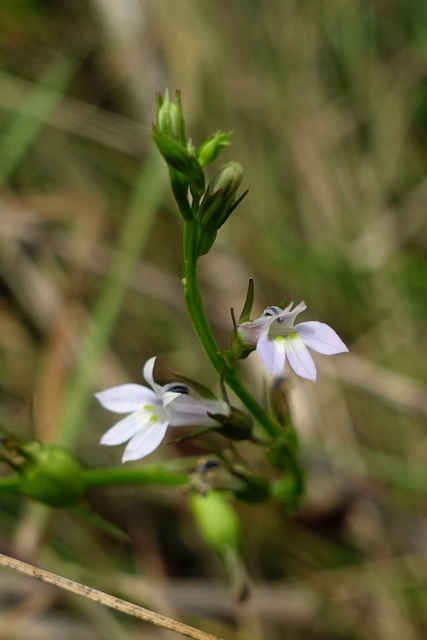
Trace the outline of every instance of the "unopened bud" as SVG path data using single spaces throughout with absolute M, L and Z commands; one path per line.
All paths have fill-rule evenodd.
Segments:
M 170 101 L 168 91 L 166 90 L 164 98 L 160 95 L 157 98 L 157 126 L 159 130 L 185 146 L 186 145 L 185 134 L 185 125 L 179 90 L 176 93 L 176 104 Z
M 221 191 L 223 196 L 234 197 L 243 177 L 243 169 L 239 162 L 228 162 L 219 171 L 210 183 L 207 190 L 206 195 L 211 195 Z
M 176 91 L 176 104 L 170 101 L 167 90 L 164 97 L 158 94 L 157 101 L 156 123 L 153 127 L 152 137 L 158 148 L 168 165 L 171 176 L 172 187 L 182 214 L 186 220 L 190 218 L 188 209 L 187 192 L 189 186 L 194 196 L 200 198 L 205 190 L 205 178 L 201 167 L 194 155 L 194 148 L 191 143 L 187 143 L 185 135 L 185 125 L 180 96 L 180 92 Z M 180 172 L 183 176 L 176 176 L 175 171 Z
M 235 207 L 234 205 L 237 190 L 242 180 L 243 172 L 241 165 L 236 162 L 230 162 L 223 166 L 209 184 L 200 206 L 199 217 L 200 222 L 203 228 L 210 232 L 214 232 L 222 226 L 229 216 Z
M 217 158 L 222 151 L 224 147 L 229 145 L 232 132 L 225 133 L 220 131 L 218 131 L 215 135 L 209 138 L 202 143 L 199 148 L 196 156 L 201 166 L 204 166 Z

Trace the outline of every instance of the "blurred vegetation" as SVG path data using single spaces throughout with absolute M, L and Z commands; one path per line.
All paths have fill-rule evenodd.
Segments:
M 196 531 L 183 490 L 160 488 L 92 490 L 90 509 L 126 533 L 126 540 L 109 536 L 78 512 L 49 510 L 17 498 L 0 497 L 0 550 L 176 617 L 229 639 L 377 640 L 421 640 L 427 636 L 427 432 L 426 314 L 427 250 L 427 3 L 415 0 L 208 1 L 148 0 L 3 0 L 0 9 L 0 426 L 18 438 L 64 442 L 88 468 L 120 463 L 120 448 L 101 448 L 97 442 L 112 420 L 92 400 L 93 391 L 127 381 L 141 382 L 141 364 L 158 354 L 158 380 L 170 380 L 170 371 L 180 371 L 211 386 L 217 384 L 187 320 L 181 294 L 181 223 L 165 181 L 165 170 L 149 138 L 156 91 L 181 89 L 189 134 L 198 142 L 218 129 L 235 132 L 223 159 L 242 162 L 248 198 L 220 232 L 215 248 L 201 263 L 203 293 L 218 341 L 226 347 L 231 327 L 229 308 L 241 309 L 249 276 L 255 278 L 256 312 L 289 296 L 308 305 L 305 317 L 330 323 L 350 348 L 350 355 L 316 359 L 320 370 L 317 384 L 291 378 L 291 402 L 309 486 L 299 514 L 291 516 L 277 505 L 238 505 L 244 532 L 243 556 L 252 585 L 247 598 L 240 602 L 221 562 Z M 0 575 L 0 638 L 109 640 L 176 636 L 148 629 L 128 619 L 1 570 Z M 162 447 L 152 457 L 153 461 L 201 453 L 190 444 Z M 243 364 L 243 375 L 254 390 L 263 388 L 265 375 L 252 358 Z

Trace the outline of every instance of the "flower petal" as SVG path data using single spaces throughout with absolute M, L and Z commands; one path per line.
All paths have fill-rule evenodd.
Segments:
M 227 403 L 223 401 L 200 398 L 200 400 L 195 399 L 188 395 L 181 395 L 168 405 L 167 411 L 170 421 L 170 426 L 209 426 L 217 424 L 215 420 L 208 416 L 208 412 L 213 413 L 228 415 L 230 411 Z
M 263 365 L 264 365 L 271 375 L 278 375 L 283 371 L 286 357 L 285 346 L 285 341 L 283 338 L 279 337 L 272 341 L 267 338 L 267 336 L 263 336 L 258 341 L 256 349 L 259 357 Z
M 314 361 L 302 339 L 298 336 L 293 336 L 286 339 L 286 354 L 290 365 L 294 372 L 301 377 L 314 381 L 317 379 L 317 373 Z
M 153 391 L 144 386 L 136 384 L 130 383 L 121 385 L 96 393 L 95 396 L 103 407 L 111 411 L 118 413 L 127 413 L 132 412 L 138 409 L 143 405 L 149 403 L 157 402 L 157 398 Z
M 268 337 L 272 340 L 279 336 L 285 337 L 289 334 L 289 330 L 293 329 L 296 316 L 307 308 L 304 302 L 302 302 L 291 311 L 292 303 L 289 305 L 282 311 L 276 314 L 272 319 L 273 320 L 270 325 L 268 333 Z
M 327 325 L 327 324 L 315 321 L 310 321 L 296 325 L 295 330 L 302 339 L 306 345 L 315 351 L 322 354 L 331 355 L 348 351 L 348 349 L 333 329 Z
M 297 314 L 298 315 L 308 307 L 302 300 L 292 311 L 292 303 L 285 308 L 276 318 L 276 323 L 279 318 L 282 318 L 282 322 L 278 324 L 283 328 L 292 328 L 294 325 Z
M 163 399 L 163 407 L 165 408 L 174 400 L 178 398 L 183 394 L 175 392 L 169 391 L 167 391 L 163 393 L 162 401 Z
M 156 360 L 156 357 L 151 357 L 145 364 L 143 368 L 143 374 L 144 378 L 158 396 L 160 396 L 162 392 L 162 386 L 158 384 L 154 381 L 153 374 L 155 364 Z
M 237 330 L 240 338 L 242 342 L 255 345 L 262 336 L 267 334 L 271 323 L 275 320 L 275 316 L 262 316 L 255 320 L 242 323 Z
M 140 410 L 133 413 L 119 421 L 104 434 L 100 440 L 101 444 L 108 445 L 115 445 L 124 443 L 133 437 L 140 429 L 144 427 L 147 422 L 151 418 L 152 414 L 144 410 Z
M 143 428 L 137 432 L 127 445 L 122 460 L 124 462 L 142 458 L 150 454 L 158 447 L 164 438 L 168 427 L 168 422 L 156 422 L 150 421 L 149 423 L 145 424 Z

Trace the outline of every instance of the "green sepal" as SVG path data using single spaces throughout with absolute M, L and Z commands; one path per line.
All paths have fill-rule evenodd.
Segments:
M 181 91 L 176 89 L 175 96 L 176 104 L 179 110 L 180 116 L 177 125 L 177 132 L 179 141 L 183 144 L 187 143 L 186 142 L 185 120 L 184 120 L 182 104 L 181 97 Z
M 175 444 L 189 440 L 195 439 L 208 433 L 218 432 L 218 427 L 214 425 L 209 426 L 197 428 L 190 432 L 186 434 L 173 439 L 169 441 L 169 444 Z
M 242 324 L 244 322 L 250 321 L 250 315 L 252 310 L 254 298 L 254 282 L 252 278 L 250 278 L 248 283 L 248 287 L 247 291 L 244 305 L 241 313 L 239 319 L 239 324 Z
M 231 365 L 235 364 L 239 360 L 243 360 L 247 358 L 256 348 L 256 346 L 247 344 L 241 342 L 235 331 L 233 331 L 231 335 L 230 342 L 230 349 L 224 352 L 224 354 L 227 360 Z
M 246 295 L 245 303 L 239 318 L 239 322 L 237 324 L 233 308 L 231 308 L 231 312 L 233 327 L 233 331 L 230 338 L 230 348 L 225 354 L 229 362 L 234 363 L 238 360 L 245 359 L 255 350 L 256 346 L 241 342 L 238 332 L 238 324 L 249 321 L 254 299 L 254 283 L 252 278 L 250 278 Z
M 234 441 L 251 440 L 253 436 L 253 419 L 246 413 L 234 407 L 230 407 L 230 415 L 208 413 L 208 415 L 220 423 L 221 426 L 216 429 L 218 433 Z
M 223 221 L 222 225 L 223 224 L 239 205 L 247 195 L 249 192 L 248 188 L 230 207 L 228 211 L 227 216 Z
M 217 399 L 214 393 L 209 389 L 200 383 L 179 373 L 173 372 L 174 377 L 183 382 L 193 389 L 201 396 L 208 399 L 212 399 L 216 400 Z

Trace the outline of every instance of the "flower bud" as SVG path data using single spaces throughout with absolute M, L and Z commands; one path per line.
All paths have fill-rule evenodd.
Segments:
M 53 507 L 69 507 L 76 503 L 82 496 L 85 489 L 83 470 L 77 461 L 63 448 L 57 445 L 46 444 L 32 442 L 21 446 L 21 451 L 24 457 L 24 463 L 16 470 L 20 473 L 19 484 L 19 489 L 27 496 Z
M 224 147 L 229 145 L 232 132 L 225 133 L 220 131 L 218 131 L 215 135 L 204 141 L 200 146 L 197 152 L 196 157 L 202 167 L 215 160 L 222 151 Z
M 230 162 L 223 165 L 223 166 L 209 184 L 206 194 L 208 196 L 215 194 L 221 190 L 223 197 L 234 197 L 243 177 L 243 169 L 239 162 Z
M 180 92 L 176 90 L 176 104 L 172 103 L 169 98 L 169 94 L 166 89 L 164 98 L 160 95 L 157 96 L 157 119 L 156 121 L 158 130 L 175 140 L 184 146 L 186 145 L 185 132 L 185 125 L 181 102 L 180 96 Z
M 200 206 L 199 215 L 199 219 L 202 226 L 207 232 L 214 232 L 222 226 L 241 199 L 235 204 L 235 199 L 237 190 L 242 180 L 243 172 L 241 165 L 236 162 L 231 162 L 224 165 L 216 175 L 210 182 L 207 189 Z
M 182 214 L 187 220 L 189 216 L 186 194 L 189 186 L 195 197 L 200 198 L 205 190 L 205 178 L 201 167 L 194 155 L 194 149 L 191 144 L 186 142 L 184 119 L 179 91 L 176 92 L 176 104 L 170 101 L 167 90 L 164 97 L 158 94 L 157 101 L 156 124 L 153 128 L 152 137 L 158 148 L 168 165 L 171 176 L 172 187 Z M 176 176 L 175 171 L 181 172 L 182 176 Z

